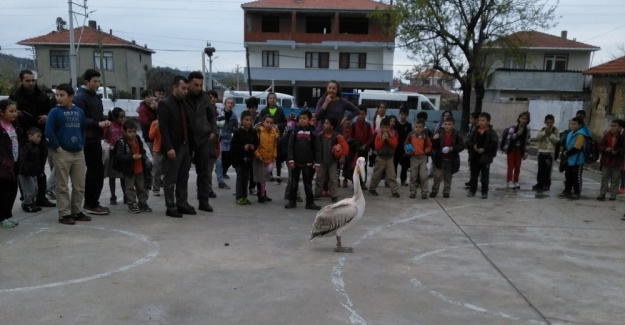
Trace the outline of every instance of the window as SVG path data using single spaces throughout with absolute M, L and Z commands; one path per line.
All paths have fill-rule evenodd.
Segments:
M 306 52 L 306 60 L 305 67 L 308 68 L 321 68 L 328 69 L 329 67 L 329 52 Z
M 68 69 L 69 67 L 69 51 L 50 51 L 50 68 L 55 69 Z
M 367 53 L 339 53 L 339 69 L 351 69 L 349 68 L 358 69 L 366 69 L 366 63 Z
M 504 64 L 504 68 L 511 69 L 524 69 L 525 67 L 525 63 L 526 57 L 524 53 L 523 55 L 522 55 L 518 57 L 514 57 L 506 58 Z
M 277 51 L 262 51 L 262 61 L 263 59 L 262 66 L 265 67 L 279 67 L 279 52 Z
M 367 17 L 345 17 L 341 16 L 339 23 L 339 33 L 344 34 L 342 33 L 351 34 L 364 34 L 364 35 L 368 34 L 369 21 Z
M 275 15 L 265 15 L 260 19 L 262 20 L 261 25 L 261 29 L 263 33 L 276 33 L 280 32 L 280 21 L 279 16 Z
M 110 51 L 103 51 L 102 54 L 102 63 L 105 70 L 113 70 L 113 53 Z M 101 64 L 100 56 L 100 52 L 96 51 L 95 53 L 94 51 L 94 68 L 97 70 L 101 70 L 100 64 Z
M 331 17 L 327 16 L 307 16 L 306 19 L 306 33 L 317 33 L 321 34 L 332 33 L 332 21 Z
M 545 70 L 550 71 L 564 71 L 568 68 L 567 67 L 568 56 L 564 54 L 549 54 L 545 55 Z

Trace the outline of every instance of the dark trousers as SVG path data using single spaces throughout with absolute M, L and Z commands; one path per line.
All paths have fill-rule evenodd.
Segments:
M 410 168 L 410 156 L 407 156 L 402 153 L 403 154 L 395 154 L 394 156 L 394 160 L 393 165 L 394 163 L 395 174 L 400 176 L 400 182 L 403 183 L 407 181 L 407 173 Z M 397 171 L 398 169 L 398 164 L 402 169 L 400 174 L 399 175 Z
M 538 153 L 538 160 L 537 185 L 539 187 L 551 187 L 551 177 L 553 161 L 553 154 L 549 153 Z
M 221 151 L 220 156 L 221 154 L 221 159 L 223 175 L 225 176 L 227 174 L 227 170 L 232 166 L 231 153 L 230 151 Z
M 213 168 L 215 159 L 211 158 L 213 164 L 211 165 L 209 161 L 209 144 L 207 143 L 201 145 L 196 148 L 195 154 L 193 159 L 197 175 L 196 181 L 197 189 L 197 198 L 200 204 L 208 204 L 209 200 L 209 194 L 211 190 L 212 180 L 212 166 Z M 188 181 L 190 162 L 189 160 L 189 168 L 187 168 L 186 177 Z M 189 146 L 185 144 L 187 155 L 189 154 Z M 169 160 L 166 156 L 165 160 Z M 187 200 L 185 196 L 185 203 Z
M 0 179 L 0 221 L 7 219 L 12 218 L 12 209 L 17 195 L 18 189 L 18 183 L 17 179 L 12 180 L 6 179 Z
M 99 139 L 87 139 L 87 140 L 84 146 L 84 154 L 86 166 L 87 167 L 85 179 L 85 196 L 84 194 L 85 205 L 93 208 L 99 206 L 99 200 L 104 182 L 104 165 L 102 159 L 102 147 Z
M 470 181 L 470 192 L 477 192 L 478 176 L 479 178 L 481 174 L 480 182 L 481 180 L 481 189 L 482 193 L 487 193 L 489 185 L 490 163 L 480 163 L 480 156 L 475 154 L 470 161 L 470 170 L 471 174 Z
M 43 136 L 39 144 L 40 160 L 40 173 L 37 177 L 37 181 L 38 191 L 36 198 L 36 202 L 41 202 L 45 200 L 46 196 L 47 178 L 44 172 L 45 170 L 45 165 L 47 160 L 48 154 L 48 141 Z
M 236 172 L 237 176 L 236 183 L 236 199 L 247 198 L 248 194 L 248 185 L 251 175 L 252 169 L 252 165 L 242 164 L 235 167 Z
M 574 165 L 572 166 L 568 166 L 565 172 L 565 187 L 564 192 L 571 193 L 571 189 L 574 194 L 581 194 L 582 180 L 583 165 Z
M 301 167 L 296 166 L 292 170 L 289 195 L 289 201 L 296 202 L 300 175 L 302 176 L 306 198 L 306 205 L 312 205 L 314 202 L 314 198 L 312 184 L 312 180 L 315 172 L 313 167 Z
M 168 157 L 164 157 L 164 193 L 167 209 L 176 209 L 176 206 L 186 207 L 189 205 L 187 200 L 188 196 L 188 181 L 191 162 L 189 144 L 182 144 L 176 151 L 176 158 L 172 159 Z

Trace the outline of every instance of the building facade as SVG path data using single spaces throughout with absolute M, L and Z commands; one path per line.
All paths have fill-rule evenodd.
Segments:
M 155 52 L 147 47 L 147 45 L 141 46 L 132 41 L 128 41 L 113 35 L 112 30 L 107 33 L 98 29 L 95 21 L 89 21 L 89 26 L 75 28 L 73 32 L 76 42 L 80 41 L 76 58 L 77 74 L 81 75 L 86 69 L 93 68 L 101 72 L 102 85 L 110 88 L 114 91 L 124 91 L 130 93 L 134 99 L 138 99 L 146 84 L 145 72 L 152 68 L 152 56 Z M 33 47 L 36 54 L 35 66 L 38 77 L 38 82 L 52 88 L 61 83 L 68 83 L 70 78 L 69 57 L 69 30 L 52 31 L 48 34 L 20 41 L 18 44 Z M 81 84 L 80 77 L 77 84 Z
M 513 56 L 502 56 L 493 63 L 491 72 L 488 77 L 484 101 L 496 102 L 515 101 L 527 101 L 533 99 L 582 100 L 587 97 L 589 83 L 581 72 L 590 67 L 593 51 L 599 51 L 599 47 L 582 43 L 567 38 L 567 34 L 564 30 L 560 36 L 556 36 L 534 31 L 516 33 L 506 38 L 508 42 L 512 41 L 519 48 L 518 53 Z
M 380 2 L 368 0 L 337 1 L 321 0 L 315 1 L 289 0 L 260 0 L 243 4 L 244 16 L 244 44 L 249 54 L 249 61 L 252 90 L 264 90 L 273 85 L 275 91 L 292 94 L 298 99 L 298 106 L 302 106 L 306 101 L 309 107 L 314 106 L 324 92 L 328 81 L 334 80 L 340 81 L 343 92 L 354 92 L 365 89 L 389 89 L 392 83 L 393 74 L 394 36 L 388 36 L 382 23 L 371 16 L 376 10 L 384 10 L 389 6 Z

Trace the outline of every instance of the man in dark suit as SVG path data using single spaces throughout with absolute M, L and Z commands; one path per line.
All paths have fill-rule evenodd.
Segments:
M 181 76 L 175 76 L 173 83 L 172 94 L 159 102 L 157 115 L 161 134 L 161 152 L 165 154 L 163 165 L 164 175 L 164 194 L 167 208 L 166 215 L 171 217 L 182 218 L 184 214 L 196 214 L 195 210 L 188 202 L 188 183 L 189 173 L 194 146 L 191 122 L 185 108 L 184 100 L 188 90 L 188 80 Z

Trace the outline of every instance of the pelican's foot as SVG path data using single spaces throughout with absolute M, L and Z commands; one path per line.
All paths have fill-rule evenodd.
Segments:
M 351 247 L 336 247 L 332 250 L 335 252 L 344 253 L 353 253 L 353 248 Z

